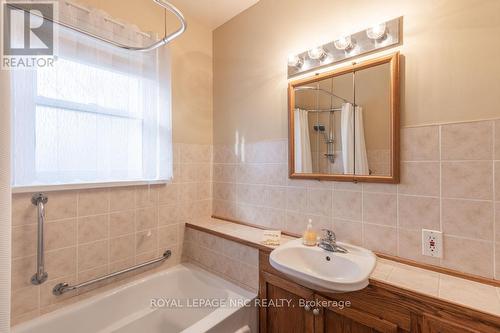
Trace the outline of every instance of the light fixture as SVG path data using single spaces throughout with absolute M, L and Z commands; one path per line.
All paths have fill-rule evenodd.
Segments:
M 326 57 L 327 53 L 326 52 L 322 46 L 318 46 L 313 48 L 308 51 L 308 57 L 313 60 L 322 60 Z
M 304 61 L 302 58 L 297 55 L 290 55 L 288 58 L 288 66 L 291 67 L 299 68 L 303 66 Z
M 354 48 L 355 42 L 351 37 L 352 36 L 344 36 L 334 41 L 334 45 L 338 50 L 342 50 L 348 52 Z
M 344 36 L 304 51 L 288 56 L 288 78 L 289 78 L 342 62 L 352 58 L 357 57 L 378 51 L 384 49 L 401 45 L 402 41 L 402 27 L 403 21 L 401 17 L 382 22 L 354 33 L 346 31 Z
M 375 25 L 370 28 L 366 30 L 366 33 L 367 37 L 373 40 L 380 41 L 384 40 L 387 36 L 387 28 L 386 23 L 382 23 Z

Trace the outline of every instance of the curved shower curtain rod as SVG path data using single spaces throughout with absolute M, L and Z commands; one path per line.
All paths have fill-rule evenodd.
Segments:
M 99 41 L 107 43 L 119 48 L 132 51 L 140 51 L 145 52 L 153 50 L 161 46 L 166 45 L 182 34 L 187 29 L 187 23 L 181 11 L 167 1 L 161 0 L 152 0 L 157 4 L 175 15 L 179 20 L 181 25 L 177 30 L 148 46 L 140 47 L 131 46 L 119 43 L 114 41 L 91 33 L 66 23 L 59 21 L 55 21 L 54 19 L 45 17 L 35 12 L 31 12 L 31 15 L 35 15 L 66 28 L 85 35 Z M 25 10 L 16 6 L 14 2 L 8 5 L 18 9 Z

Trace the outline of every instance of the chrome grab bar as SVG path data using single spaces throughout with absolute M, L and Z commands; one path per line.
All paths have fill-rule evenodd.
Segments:
M 153 50 L 161 46 L 166 45 L 179 36 L 187 29 L 187 23 L 181 11 L 165 0 L 152 0 L 158 5 L 172 13 L 173 13 L 180 22 L 180 27 L 175 31 L 150 45 L 143 47 L 129 46 L 97 35 L 61 21 L 57 21 L 49 17 L 45 17 L 35 11 L 30 11 L 29 14 L 37 16 L 66 28 L 82 34 L 97 40 L 114 46 L 123 49 L 133 51 L 143 51 L 145 52 Z M 24 9 L 15 5 L 15 3 L 9 3 L 8 6 L 20 10 L 27 11 Z
M 140 268 L 164 261 L 171 256 L 171 250 L 166 250 L 162 257 L 151 260 L 138 265 L 133 266 L 113 273 L 108 274 L 98 278 L 94 279 L 75 285 L 70 285 L 67 283 L 60 283 L 54 286 L 53 291 L 54 295 L 58 296 L 70 291 L 79 289 L 108 279 L 128 272 L 136 270 Z
M 48 200 L 47 196 L 42 193 L 38 193 L 33 195 L 31 201 L 33 205 L 37 206 L 37 219 L 38 223 L 37 228 L 37 269 L 36 273 L 32 276 L 31 281 L 32 284 L 37 285 L 41 284 L 47 280 L 48 275 L 45 271 L 44 262 L 44 235 L 45 213 L 45 204 L 47 204 Z

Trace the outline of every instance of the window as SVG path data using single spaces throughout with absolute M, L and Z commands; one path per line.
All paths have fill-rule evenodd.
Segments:
M 122 51 L 67 31 L 60 30 L 58 59 L 53 67 L 45 67 L 32 71 L 16 71 L 11 74 L 13 116 L 13 187 L 26 186 L 135 181 L 156 181 L 169 179 L 172 175 L 171 123 L 168 82 L 168 64 L 161 64 L 159 59 L 169 59 L 164 55 L 160 57 L 159 51 L 146 54 Z M 148 43 L 146 35 L 134 30 L 112 27 L 107 32 L 116 32 L 112 38 L 128 37 L 127 43 L 141 42 Z

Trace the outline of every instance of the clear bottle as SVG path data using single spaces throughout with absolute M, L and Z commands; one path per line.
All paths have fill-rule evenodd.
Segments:
M 309 219 L 308 222 L 306 229 L 304 232 L 303 237 L 302 243 L 307 246 L 315 246 L 317 242 L 317 235 L 313 228 L 311 219 Z

